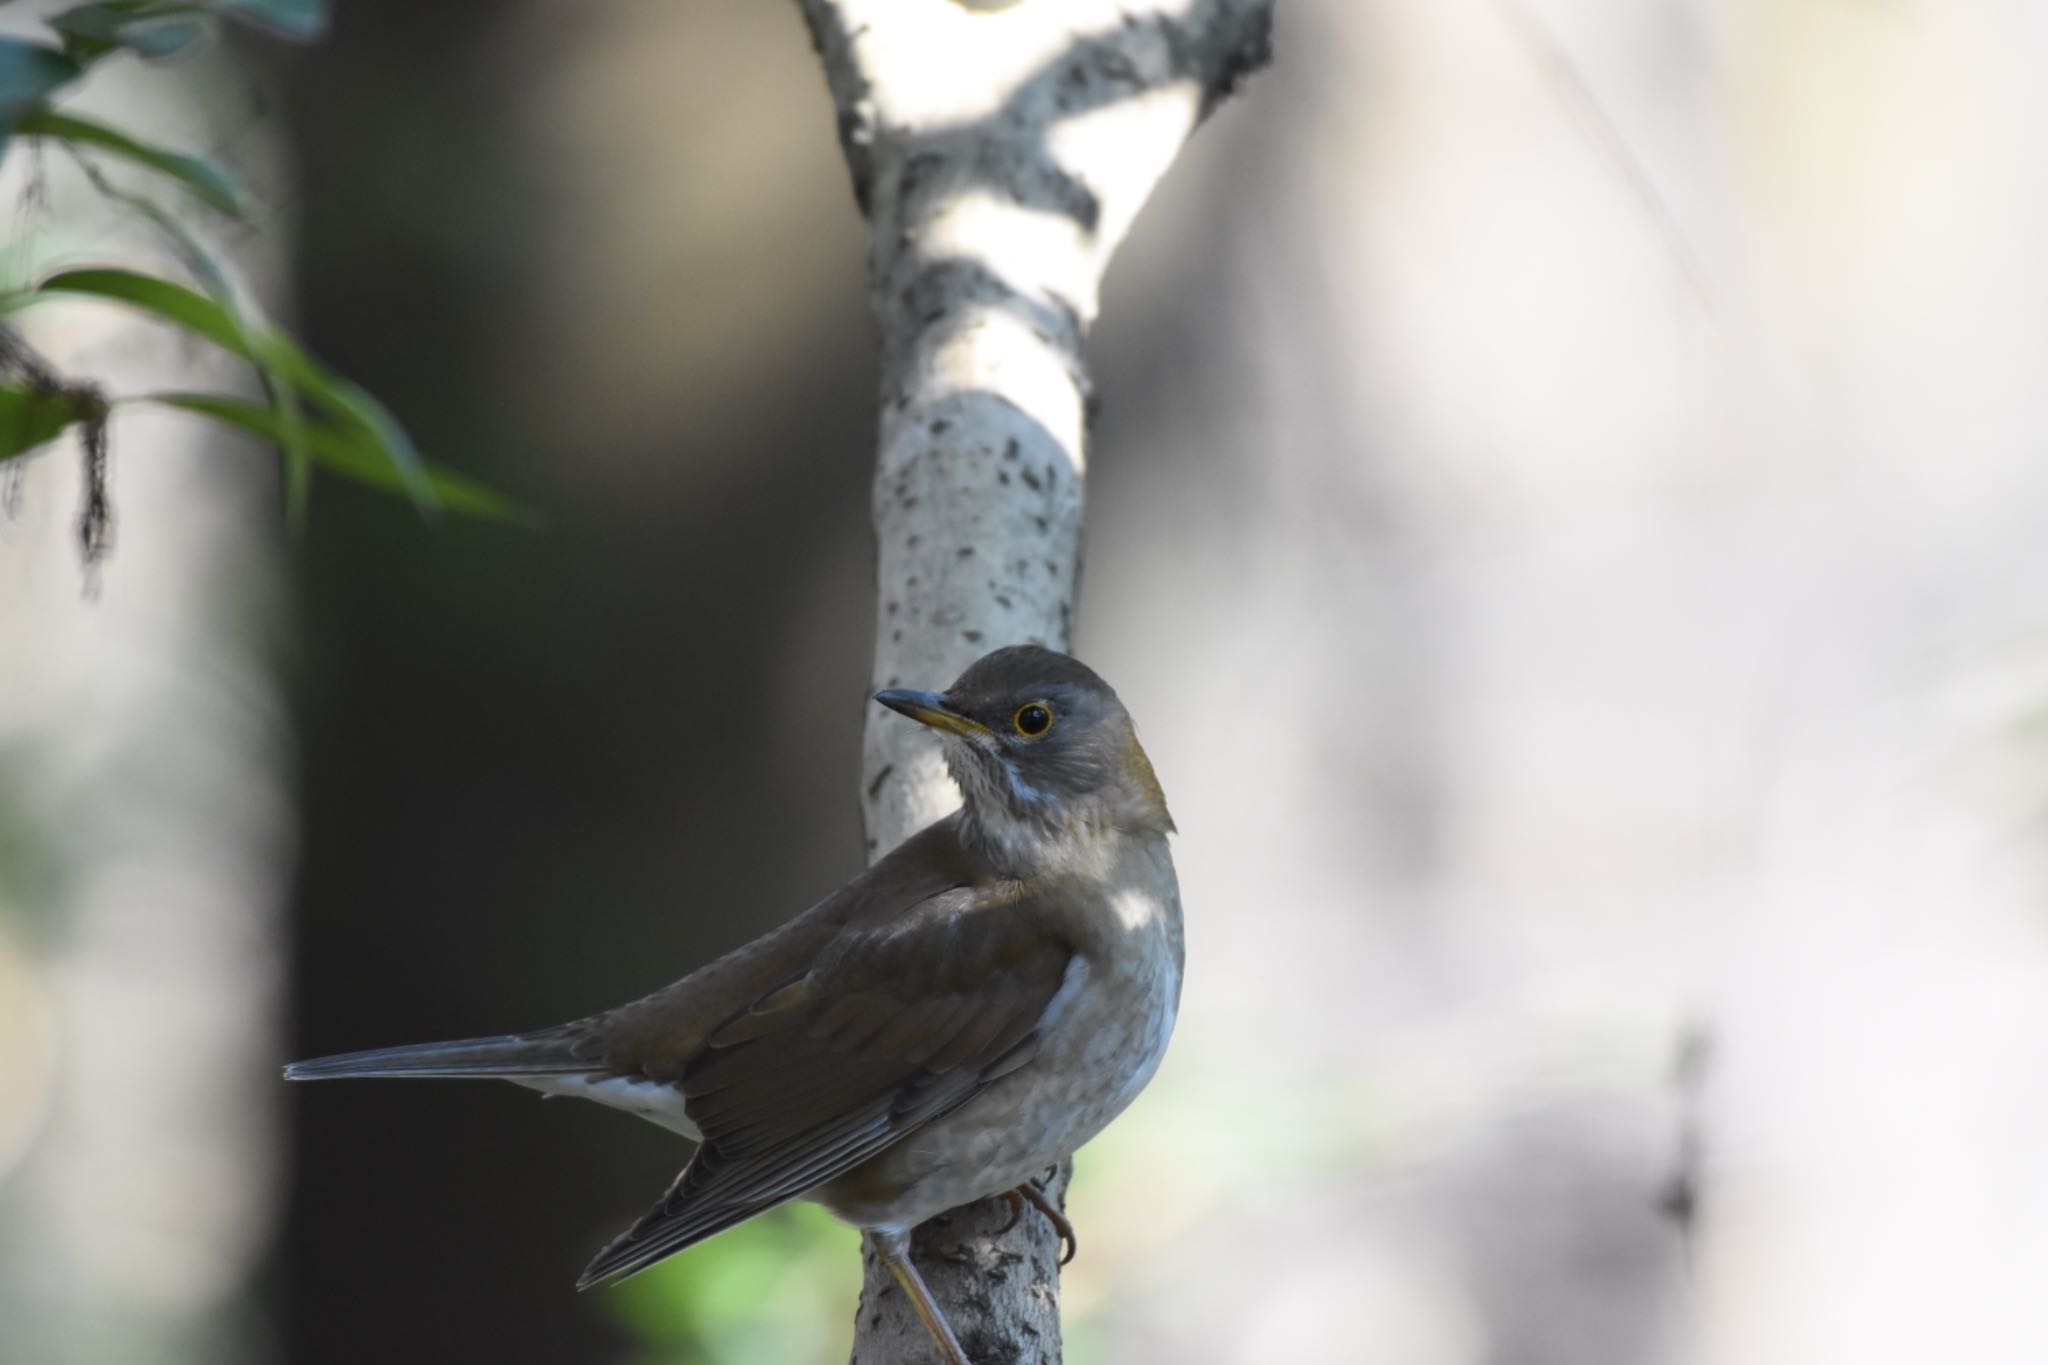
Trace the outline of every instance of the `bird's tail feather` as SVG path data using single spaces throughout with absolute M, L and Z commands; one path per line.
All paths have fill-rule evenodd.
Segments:
M 291 1063 L 284 1068 L 285 1079 L 301 1081 L 355 1078 L 496 1078 L 555 1075 L 589 1070 L 590 1060 L 577 1056 L 576 1037 L 566 1032 L 552 1031 L 536 1034 L 512 1035 L 409 1045 L 347 1053 Z

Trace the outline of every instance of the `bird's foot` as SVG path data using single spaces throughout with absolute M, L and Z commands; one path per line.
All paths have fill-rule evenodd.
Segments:
M 1072 1261 L 1078 1249 L 1078 1241 L 1072 1224 L 1044 1192 L 1035 1180 L 1004 1192 L 1000 1196 L 1010 1207 L 1010 1219 L 996 1232 L 999 1237 L 1014 1228 L 1021 1217 L 1024 1206 L 1028 1204 L 1035 1208 L 1050 1222 L 1060 1239 L 1062 1250 L 1059 1263 L 1062 1267 Z
M 921 1275 L 910 1258 L 908 1233 L 900 1230 L 889 1232 L 869 1228 L 867 1235 L 870 1243 L 909 1300 L 947 1365 L 973 1365 Z

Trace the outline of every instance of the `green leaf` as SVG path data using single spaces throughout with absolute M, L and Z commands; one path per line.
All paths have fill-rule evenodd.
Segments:
M 287 524 L 294 533 L 303 532 L 309 505 L 314 457 L 297 387 L 283 372 L 266 365 L 261 372 L 269 402 L 268 412 L 275 424 L 277 434 L 273 439 L 280 449 L 284 462 L 285 511 Z
M 325 35 L 328 22 L 327 0 L 214 0 L 213 8 L 227 16 L 266 30 L 286 40 L 305 43 L 316 41 Z
M 217 302 L 185 286 L 173 282 L 121 269 L 78 269 L 54 275 L 33 290 L 9 296 L 0 306 L 9 310 L 55 295 L 74 294 L 125 302 L 210 341 L 248 360 L 254 360 L 232 315 Z
M 303 428 L 305 445 L 314 463 L 330 472 L 385 492 L 407 492 L 404 481 L 378 446 L 350 431 L 323 423 L 306 423 Z M 426 462 L 423 470 L 440 504 L 454 513 L 504 523 L 532 525 L 538 520 L 531 511 L 476 480 Z M 212 394 L 190 393 L 156 393 L 122 401 L 147 402 L 204 416 L 281 445 L 284 435 L 278 414 L 268 405 Z
M 118 269 L 87 269 L 63 272 L 44 281 L 35 291 L 0 301 L 0 311 L 53 294 L 76 294 L 124 301 L 209 340 L 258 367 L 274 384 L 284 380 L 345 423 L 354 426 L 372 448 L 380 449 L 400 482 L 424 512 L 436 505 L 435 486 L 411 442 L 390 412 L 363 390 L 327 369 L 276 328 L 253 331 L 223 304 L 177 283 Z M 290 422 L 286 418 L 279 428 L 289 434 Z
M 155 0 L 106 0 L 102 3 L 81 4 L 53 16 L 46 21 L 60 35 L 68 52 L 83 61 L 90 61 L 120 47 L 130 50 L 147 59 L 158 60 L 174 56 L 208 34 L 211 18 L 196 5 Z
M 423 512 L 430 512 L 438 502 L 423 460 L 406 431 L 387 407 L 364 389 L 319 365 L 281 334 L 273 331 L 265 338 L 269 345 L 286 348 L 269 356 L 275 373 L 283 373 L 307 391 L 308 396 L 363 431 L 394 467 L 403 485 Z
M 43 289 L 73 289 L 134 304 L 210 339 L 249 362 L 257 371 L 271 404 L 284 463 L 285 509 L 288 524 L 296 531 L 304 527 L 311 486 L 312 457 L 305 443 L 305 423 L 300 408 L 301 377 L 318 377 L 325 372 L 281 334 L 263 324 L 253 303 L 245 303 L 226 266 L 174 217 L 152 202 L 110 186 L 87 164 L 87 173 L 101 189 L 156 223 L 189 269 L 208 286 L 205 295 L 168 281 L 118 270 L 69 272 L 45 282 Z M 399 469 L 423 516 L 437 513 L 440 506 L 408 440 L 400 450 L 386 455 Z M 367 426 L 363 429 L 375 439 L 378 430 Z
M 59 138 L 73 143 L 97 147 L 176 180 L 215 209 L 236 218 L 246 220 L 246 195 L 237 181 L 222 168 L 196 157 L 171 152 L 135 141 L 121 131 L 75 116 L 41 108 L 29 111 L 13 123 L 16 134 Z
M 0 462 L 20 455 L 51 440 L 71 424 L 89 415 L 82 403 L 74 396 L 13 385 L 0 386 Z
M 393 467 L 417 508 L 427 516 L 438 510 L 438 501 L 422 459 L 406 431 L 389 409 L 365 390 L 319 363 L 281 331 L 271 327 L 253 338 L 256 361 L 272 384 L 289 384 L 366 437 Z
M 83 67 L 76 59 L 57 49 L 12 38 L 0 38 L 0 129 L 8 125 L 81 73 Z

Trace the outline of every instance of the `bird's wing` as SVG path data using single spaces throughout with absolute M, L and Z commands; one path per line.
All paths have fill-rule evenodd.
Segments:
M 1037 1049 L 1036 1031 L 1065 980 L 1075 954 L 1012 887 L 951 889 L 900 914 L 850 923 L 826 946 L 809 971 L 778 984 L 730 1016 L 689 1060 L 681 1076 L 689 1116 L 703 1131 L 703 1144 L 665 1199 L 593 1261 L 579 1285 L 625 1276 L 851 1169 L 1028 1062 Z
M 293 1062 L 284 1070 L 287 1079 L 400 1078 L 493 1078 L 527 1082 L 554 1077 L 620 1078 L 632 1084 L 679 1085 L 682 1068 L 703 1049 L 709 1034 L 731 1015 L 815 960 L 854 924 L 886 920 L 974 879 L 979 867 L 961 848 L 957 814 L 929 825 L 839 890 L 781 927 L 661 990 L 598 1015 L 526 1033 L 383 1048 Z

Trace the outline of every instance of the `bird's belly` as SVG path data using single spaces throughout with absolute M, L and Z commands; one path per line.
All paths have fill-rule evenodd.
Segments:
M 1130 978 L 1082 982 L 1070 1004 L 1044 1030 L 1040 1051 L 1030 1064 L 812 1195 L 840 1216 L 860 1226 L 912 1226 L 942 1211 L 1022 1184 L 1076 1151 L 1123 1111 L 1157 1071 L 1175 1023 L 1179 988 L 1178 962 L 1163 960 L 1142 980 Z

